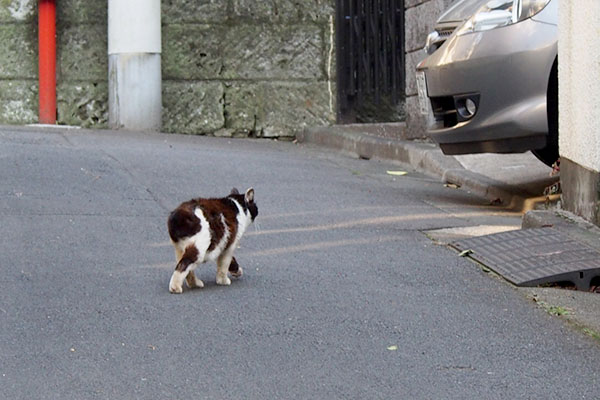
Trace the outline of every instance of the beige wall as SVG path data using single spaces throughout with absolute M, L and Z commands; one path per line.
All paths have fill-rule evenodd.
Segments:
M 596 172 L 600 171 L 600 43 L 600 0 L 564 0 L 559 3 L 559 128 L 559 144 L 561 157 L 566 158 L 586 168 Z

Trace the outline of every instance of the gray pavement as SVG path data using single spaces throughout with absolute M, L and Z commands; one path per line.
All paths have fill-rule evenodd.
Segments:
M 395 124 L 361 124 L 329 127 L 306 128 L 299 136 L 301 141 L 336 149 L 352 156 L 403 163 L 412 169 L 421 171 L 443 182 L 452 183 L 464 190 L 515 211 L 522 216 L 521 224 L 500 224 L 445 228 L 429 231 L 428 236 L 439 243 L 448 244 L 455 240 L 524 228 L 554 227 L 569 237 L 594 249 L 600 250 L 600 228 L 573 214 L 560 209 L 559 194 L 544 196 L 544 189 L 558 181 L 560 176 L 552 173 L 552 169 L 539 161 L 531 152 L 519 154 L 475 154 L 455 156 L 445 156 L 436 144 L 394 139 Z M 560 309 L 566 311 L 560 316 L 580 330 L 600 339 L 600 297 L 596 294 L 552 288 L 518 288 L 522 295 L 548 309 Z
M 537 203 L 544 202 L 543 193 L 545 188 L 558 180 L 558 176 L 550 177 L 551 169 L 540 162 L 530 152 L 522 154 L 484 154 L 453 156 L 445 156 L 436 144 L 425 142 L 399 140 L 392 137 L 389 131 L 393 131 L 393 124 L 385 131 L 385 136 L 380 136 L 376 124 L 363 124 L 359 125 L 307 128 L 297 136 L 300 142 L 311 143 L 339 150 L 362 158 L 404 163 L 415 169 L 446 182 L 455 184 L 472 193 L 516 210 L 525 211 L 533 209 Z
M 551 315 L 521 292 L 428 238 L 428 233 L 439 229 L 521 225 L 521 214 L 464 191 L 445 186 L 433 174 L 425 174 L 410 165 L 346 157 L 323 148 L 262 140 L 238 140 L 122 132 L 0 127 L 0 214 L 3 240 L 0 244 L 1 289 L 0 294 L 0 399 L 169 399 L 174 398 L 233 399 L 298 398 L 331 399 L 468 399 L 578 399 L 595 398 L 600 386 L 597 363 L 599 348 L 596 339 Z M 194 196 L 221 196 L 234 187 L 254 186 L 259 209 L 258 225 L 246 234 L 236 255 L 246 274 L 227 288 L 214 285 L 214 265 L 200 266 L 198 274 L 207 287 L 172 296 L 166 287 L 175 262 L 166 231 L 166 215 L 180 202 Z M 408 171 L 404 176 L 388 175 L 390 169 Z

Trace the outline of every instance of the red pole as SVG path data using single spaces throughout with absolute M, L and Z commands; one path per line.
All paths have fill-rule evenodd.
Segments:
M 39 17 L 38 22 L 39 70 L 39 122 L 43 124 L 56 124 L 56 27 L 55 23 L 56 17 L 56 4 L 55 0 L 39 0 L 38 6 L 38 13 Z

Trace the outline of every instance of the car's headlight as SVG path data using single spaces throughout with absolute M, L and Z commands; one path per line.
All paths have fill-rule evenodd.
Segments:
M 548 4 L 550 0 L 491 0 L 478 9 L 476 13 L 457 30 L 457 35 L 461 35 L 469 33 L 483 31 L 492 29 L 516 23 L 531 17 L 538 13 Z

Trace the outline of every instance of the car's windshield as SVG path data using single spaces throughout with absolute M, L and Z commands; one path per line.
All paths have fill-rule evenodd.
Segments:
M 438 20 L 438 22 L 444 22 L 463 21 L 467 19 L 473 15 L 475 11 L 489 0 L 457 0 L 442 14 Z

